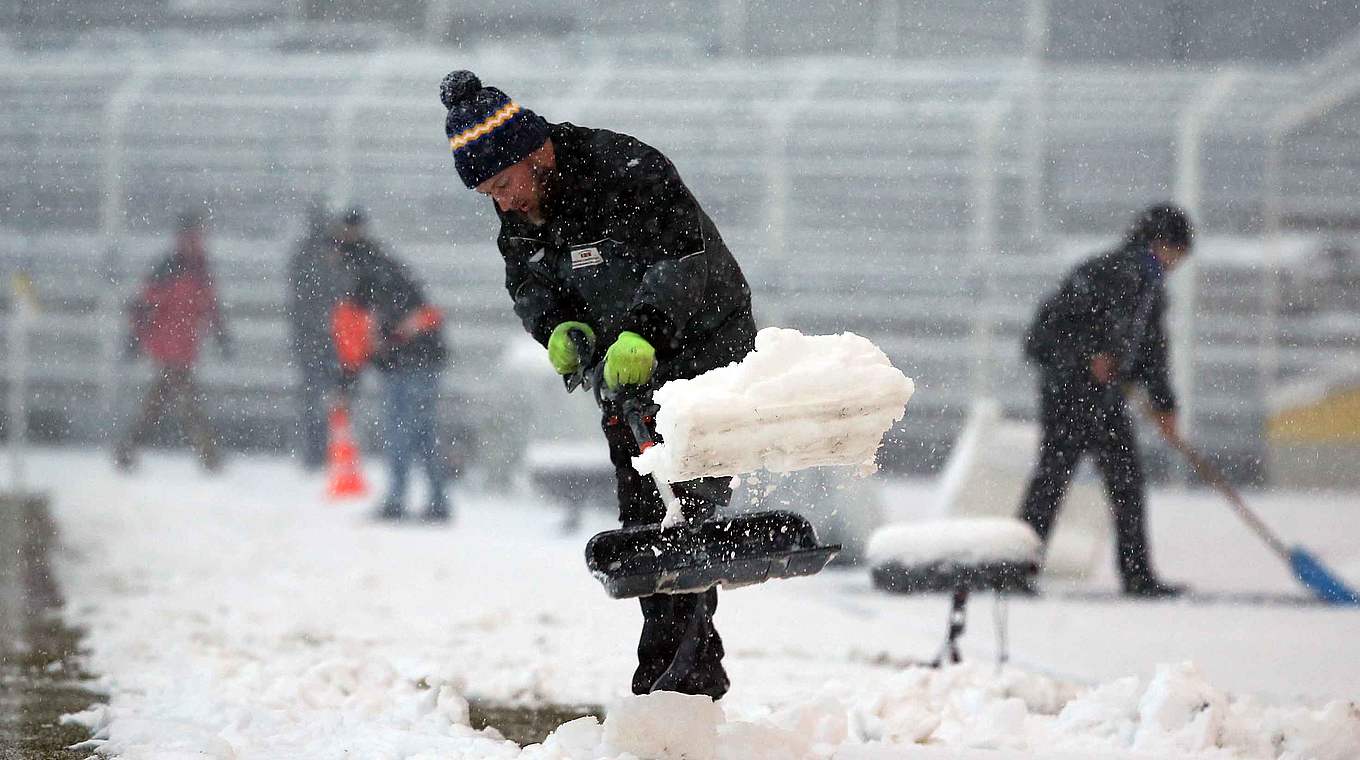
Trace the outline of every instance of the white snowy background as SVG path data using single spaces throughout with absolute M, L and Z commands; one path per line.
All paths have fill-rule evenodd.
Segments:
M 1360 758 L 1360 615 L 1352 609 L 1020 598 L 1009 603 L 1011 665 L 996 668 L 989 598 L 973 600 L 963 666 L 934 672 L 910 664 L 933 657 L 944 633 L 946 599 L 877 593 L 861 568 L 723 593 L 717 619 L 734 688 L 716 707 L 703 698 L 627 694 L 640 616 L 635 602 L 610 600 L 585 570 L 581 551 L 588 533 L 615 524 L 605 510 L 591 512 L 580 534 L 560 534 L 560 508 L 533 496 L 501 497 L 460 489 L 457 522 L 450 528 L 372 523 L 365 503 L 327 503 L 322 476 L 303 476 L 287 459 L 236 457 L 221 476 L 204 480 L 186 454 L 149 455 L 139 473 L 122 477 L 97 453 L 46 449 L 30 460 L 33 481 L 48 486 L 62 539 L 55 560 L 70 622 L 86 628 L 87 663 L 109 703 L 77 717 L 97 731 L 91 749 L 128 758 L 916 758 Z M 1156 489 L 1151 496 L 1152 541 L 1165 575 L 1208 589 L 1295 592 L 1289 573 L 1209 493 Z M 1354 496 L 1250 494 L 1253 504 L 1352 579 L 1360 578 L 1360 543 L 1352 530 Z M 503 703 L 604 705 L 604 726 L 587 717 L 562 727 L 542 745 L 523 748 L 467 725 L 467 698 Z M 917 517 L 930 500 L 932 483 L 881 479 L 890 519 Z M 1102 568 L 1090 587 L 1114 588 L 1112 569 Z M 381 487 L 380 465 L 370 462 L 370 482 Z

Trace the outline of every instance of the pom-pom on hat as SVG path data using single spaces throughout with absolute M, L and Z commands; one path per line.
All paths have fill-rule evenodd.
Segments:
M 440 85 L 440 100 L 447 110 L 446 129 L 458 173 L 466 186 L 473 188 L 510 166 L 522 160 L 545 143 L 548 137 L 548 123 L 541 117 L 511 100 L 508 95 L 496 88 L 484 87 L 476 75 L 466 70 L 457 70 L 445 76 Z

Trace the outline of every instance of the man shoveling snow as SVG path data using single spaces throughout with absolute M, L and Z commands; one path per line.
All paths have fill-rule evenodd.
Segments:
M 446 129 L 457 170 L 465 185 L 493 198 L 501 223 L 498 244 L 506 266 L 506 284 L 524 328 L 547 349 L 554 369 L 565 376 L 592 368 L 605 412 L 603 427 L 617 479 L 620 519 L 626 529 L 658 525 L 666 513 L 666 500 L 677 504 L 687 522 L 700 526 L 731 498 L 730 475 L 702 470 L 669 486 L 665 501 L 654 480 L 631 466 L 650 424 L 648 389 L 730 365 L 746 356 L 757 344 L 748 282 L 715 227 L 664 154 L 630 136 L 567 124 L 551 124 L 467 71 L 454 71 L 441 82 L 440 95 L 447 112 Z M 649 593 L 640 597 L 643 622 L 632 688 L 638 694 L 662 689 L 722 698 L 729 684 L 722 662 L 723 645 L 711 619 L 718 601 L 715 587 L 696 593 Z M 787 527 L 782 513 L 762 529 Z M 589 367 L 597 346 L 605 349 L 597 367 Z M 614 413 L 615 403 L 629 407 L 629 415 Z

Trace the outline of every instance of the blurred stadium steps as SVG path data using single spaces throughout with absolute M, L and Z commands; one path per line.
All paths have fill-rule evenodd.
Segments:
M 855 331 L 875 340 L 922 389 L 883 456 L 890 469 L 938 468 L 963 424 L 983 369 L 1005 414 L 1032 417 L 1032 380 L 1018 344 L 1034 305 L 1076 258 L 1112 243 L 1138 205 L 1170 196 L 1177 181 L 1177 120 L 1221 74 L 1211 69 L 1049 67 L 1037 92 L 1014 62 L 929 61 L 850 66 L 832 58 L 733 60 L 626 66 L 598 60 L 586 71 L 472 58 L 461 61 L 549 118 L 629 132 L 667 152 L 716 221 L 756 289 L 757 321 L 816 332 Z M 142 62 L 69 56 L 0 61 L 0 91 L 10 116 L 0 123 L 0 269 L 31 272 L 43 309 L 32 343 L 35 433 L 70 440 L 97 441 L 144 377 L 118 362 L 125 300 L 153 258 L 165 250 L 173 214 L 188 201 L 208 201 L 214 210 L 209 244 L 222 293 L 244 351 L 228 366 L 209 353 L 203 375 L 235 446 L 284 446 L 293 408 L 283 300 L 285 263 L 311 198 L 366 205 L 376 237 L 414 268 L 449 315 L 455 362 L 445 377 L 446 415 L 485 429 L 496 382 L 477 367 L 493 366 L 507 336 L 518 334 L 493 242 L 497 220 L 484 199 L 460 186 L 449 160 L 433 86 L 450 65 L 445 54 L 397 49 L 378 55 L 289 55 L 265 53 L 206 61 L 174 55 Z M 1267 408 L 1260 380 L 1262 122 L 1308 82 L 1304 73 L 1243 71 L 1203 135 L 1201 210 L 1208 229 L 1197 269 L 1190 361 L 1191 428 L 1199 446 L 1224 453 L 1240 475 L 1259 475 Z M 1349 290 L 1315 303 L 1288 299 L 1278 324 L 1281 378 L 1314 372 L 1320 356 L 1356 359 L 1360 347 L 1334 316 L 1355 313 Z M 1360 207 L 1360 189 L 1341 180 L 1360 168 L 1360 150 L 1334 154 L 1334 170 L 1318 173 L 1314 162 L 1288 163 L 1286 180 L 1301 213 Z M 1334 223 L 1332 232 L 1294 238 L 1285 261 L 1285 283 L 1305 283 L 1322 250 L 1353 245 L 1349 231 Z M 1290 157 L 1353 139 L 1345 129 L 1317 129 L 1290 143 Z M 975 332 L 989 325 L 991 347 L 981 356 Z M 1039 151 L 1026 136 L 1039 116 Z

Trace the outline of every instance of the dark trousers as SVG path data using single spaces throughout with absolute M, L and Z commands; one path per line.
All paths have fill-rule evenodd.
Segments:
M 1041 412 L 1042 434 L 1038 462 L 1021 510 L 1021 516 L 1046 543 L 1055 515 L 1082 456 L 1091 453 L 1103 478 L 1112 511 L 1117 543 L 1118 568 L 1126 586 L 1150 578 L 1152 571 L 1146 542 L 1144 488 L 1137 441 L 1123 396 L 1115 388 L 1098 386 L 1092 381 L 1048 375 L 1041 380 Z
M 115 458 L 120 467 L 131 467 L 135 462 L 137 449 L 147 441 L 172 408 L 178 412 L 183 429 L 190 443 L 195 448 L 203 468 L 213 471 L 221 467 L 221 459 L 217 447 L 214 433 L 202 408 L 202 399 L 191 368 L 160 366 L 158 377 L 148 391 L 138 420 L 118 443 L 115 449 Z
M 448 499 L 445 492 L 446 462 L 441 460 L 437 434 L 437 408 L 438 372 L 437 368 L 421 367 L 389 370 L 383 373 L 385 434 L 390 473 L 388 491 L 384 506 L 391 512 L 401 512 L 404 506 L 408 484 L 408 473 L 414 460 L 418 460 L 425 472 L 430 492 L 429 509 L 435 512 L 447 511 Z
M 717 699 L 726 693 L 729 683 L 721 661 L 724 655 L 722 641 L 712 621 L 717 607 L 717 589 L 713 588 L 701 594 L 658 594 L 640 598 L 643 622 L 637 650 L 638 662 L 632 681 L 632 691 L 636 694 L 649 693 L 654 682 L 667 670 L 682 644 L 689 637 L 697 638 L 695 666 L 681 681 L 678 690 L 689 694 L 705 694 Z M 632 466 L 631 458 L 639 453 L 627 424 L 616 420 L 612 425 L 607 414 L 603 426 L 616 476 L 620 519 L 624 527 L 658 523 L 665 514 L 665 507 L 652 477 L 640 475 Z M 708 512 L 730 500 L 731 491 L 728 478 L 706 478 L 673 485 L 686 507 L 685 514 Z M 704 602 L 704 608 L 696 618 L 694 612 L 701 598 Z
M 326 449 L 329 437 L 327 395 L 334 383 L 334 372 L 322 362 L 315 361 L 301 364 L 300 383 L 298 390 L 298 436 L 303 464 L 308 469 L 320 468 L 326 461 Z

